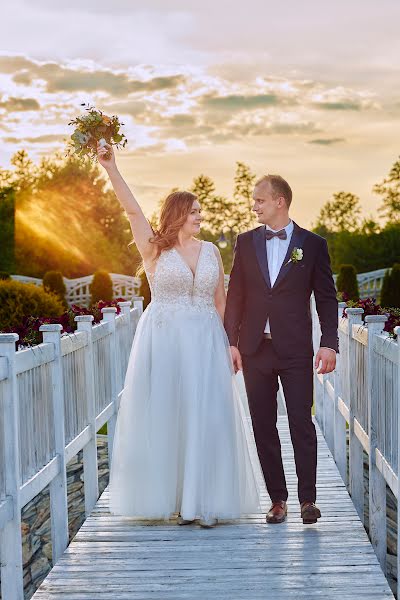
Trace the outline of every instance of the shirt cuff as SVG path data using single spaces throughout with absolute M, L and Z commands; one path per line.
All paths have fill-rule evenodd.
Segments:
M 322 348 L 332 350 L 334 353 L 335 351 L 335 355 L 337 353 L 335 349 L 327 347 L 319 347 Z

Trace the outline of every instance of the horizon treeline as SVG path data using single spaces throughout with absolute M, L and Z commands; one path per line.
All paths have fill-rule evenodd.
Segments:
M 59 152 L 43 158 L 37 166 L 24 150 L 19 150 L 11 158 L 12 169 L 0 169 L 0 270 L 8 273 L 41 277 L 47 270 L 60 270 L 64 276 L 72 278 L 90 274 L 99 269 L 130 275 L 135 275 L 140 258 L 135 245 L 129 245 L 132 239 L 129 222 L 112 189 L 107 188 L 107 179 L 101 167 L 93 161 L 73 156 L 64 156 Z M 311 229 L 327 239 L 334 273 L 343 264 L 353 264 L 358 273 L 389 267 L 400 260 L 400 159 L 394 163 L 385 179 L 375 185 L 372 191 L 382 199 L 376 216 L 362 217 L 361 199 L 350 191 L 338 191 L 324 203 Z M 252 191 L 257 177 L 245 163 L 237 161 L 231 196 L 218 194 L 213 180 L 204 173 L 195 177 L 190 188 L 198 197 L 204 217 L 200 237 L 217 243 L 223 233 L 227 244 L 221 251 L 226 272 L 230 272 L 234 243 L 238 234 L 258 225 L 252 210 Z M 150 218 L 153 227 L 157 227 L 158 210 Z

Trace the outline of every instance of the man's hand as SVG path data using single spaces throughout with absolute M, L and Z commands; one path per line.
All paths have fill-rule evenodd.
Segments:
M 235 374 L 240 370 L 242 370 L 242 359 L 239 351 L 237 347 L 231 346 L 230 347 L 231 355 L 234 368 L 235 372 Z
M 316 369 L 320 366 L 319 370 L 316 372 L 319 374 L 326 374 L 331 372 L 335 369 L 336 365 L 336 352 L 330 349 L 326 348 L 320 348 L 317 353 L 315 359 L 315 367 Z

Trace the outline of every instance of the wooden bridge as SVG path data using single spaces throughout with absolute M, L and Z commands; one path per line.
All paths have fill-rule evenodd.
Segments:
M 53 568 L 34 595 L 34 600 L 161 599 L 251 599 L 316 598 L 348 600 L 362 596 L 372 599 L 394 598 L 385 577 L 386 533 L 384 489 L 387 483 L 398 496 L 398 454 L 400 344 L 382 334 L 382 317 L 363 325 L 358 309 L 351 309 L 347 319 L 339 319 L 342 354 L 335 374 L 316 377 L 316 425 L 318 436 L 318 503 L 323 514 L 317 525 L 302 525 L 296 491 L 297 484 L 284 401 L 280 396 L 279 428 L 289 491 L 289 516 L 283 525 L 266 525 L 264 515 L 248 515 L 239 522 L 221 522 L 215 529 L 205 530 L 196 525 L 180 527 L 173 521 L 146 523 L 109 514 L 107 488 L 98 500 L 95 433 L 107 421 L 111 448 L 121 386 L 140 309 L 121 302 L 122 314 L 115 317 L 115 309 L 104 309 L 103 323 L 93 326 L 87 317 L 78 317 L 78 334 L 62 338 L 54 325 L 43 326 L 44 344 L 33 349 L 14 352 L 15 339 L 6 334 L 0 335 L 0 435 L 0 493 L 0 533 L 2 600 L 23 600 L 20 518 L 21 507 L 50 482 L 52 522 Z M 83 447 L 84 452 L 86 521 L 68 546 L 65 462 Z M 362 450 L 370 455 L 370 522 L 372 545 L 363 526 Z M 346 430 L 349 434 L 350 453 L 348 461 L 346 451 Z M 270 504 L 264 487 L 264 509 Z M 35 395 L 35 386 L 40 386 L 41 396 Z M 36 397 L 36 406 L 29 404 Z
M 68 548 L 34 595 L 33 600 L 140 599 L 179 600 L 225 599 L 229 600 L 260 599 L 282 600 L 292 598 L 353 600 L 360 597 L 380 599 L 393 597 L 368 538 L 318 427 L 318 502 L 323 515 L 317 525 L 304 526 L 301 520 L 296 490 L 297 484 L 286 416 L 279 416 L 279 425 L 289 492 L 289 513 L 287 522 L 280 525 L 266 525 L 265 516 L 251 515 L 241 520 L 240 524 L 222 523 L 212 530 L 204 530 L 197 525 L 179 527 L 172 521 L 168 523 L 153 522 L 151 526 L 131 519 L 111 516 L 108 510 L 108 489 L 103 493 L 96 506 Z M 263 506 L 266 510 L 270 500 L 264 490 Z

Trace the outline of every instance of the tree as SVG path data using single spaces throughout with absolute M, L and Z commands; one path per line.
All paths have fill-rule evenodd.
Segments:
M 58 270 L 68 277 L 75 277 L 89 273 L 102 267 L 108 271 L 132 274 L 139 259 L 137 249 L 127 246 L 132 237 L 128 218 L 113 191 L 107 187 L 108 183 L 98 164 L 89 159 L 71 155 L 64 157 L 57 152 L 42 159 L 39 166 L 34 165 L 24 150 L 16 153 L 11 160 L 14 170 L 0 172 L 1 181 L 6 182 L 15 189 L 15 233 L 16 237 L 15 252 L 16 268 L 14 272 L 39 277 L 47 270 Z
M 345 264 L 340 267 L 336 283 L 337 290 L 343 294 L 347 299 L 355 301 L 359 299 L 359 291 L 358 287 L 357 274 L 355 269 L 353 265 L 349 264 Z
M 333 199 L 327 201 L 321 209 L 314 229 L 317 233 L 323 228 L 331 232 L 340 232 L 345 231 L 354 232 L 358 230 L 360 226 L 361 208 L 359 197 L 351 193 L 342 191 L 333 194 Z
M 254 227 L 256 222 L 254 214 L 252 210 L 253 202 L 253 192 L 256 175 L 252 173 L 247 165 L 238 161 L 234 181 L 235 185 L 233 194 L 235 202 L 234 210 L 232 215 L 232 219 L 235 231 L 238 233 Z
M 400 308 L 400 263 L 395 263 L 391 271 L 386 271 L 382 287 L 381 294 L 381 306 L 388 308 Z
M 38 194 L 45 194 L 52 191 L 73 198 L 82 198 L 86 200 L 80 203 L 79 209 L 82 220 L 93 220 L 98 223 L 106 238 L 113 241 L 123 237 L 123 244 L 130 235 L 129 221 L 113 190 L 106 189 L 107 182 L 97 163 L 93 162 L 89 157 L 82 157 L 72 154 L 64 157 L 58 152 L 52 156 L 43 158 L 38 169 L 36 188 Z
M 38 170 L 36 166 L 31 159 L 30 159 L 26 150 L 23 149 L 16 152 L 12 157 L 10 162 L 14 167 L 11 180 L 13 186 L 17 193 L 22 192 L 26 192 L 30 193 L 34 190 L 37 178 Z
M 223 231 L 230 227 L 231 218 L 234 205 L 233 201 L 225 197 L 215 193 L 215 185 L 211 178 L 203 174 L 195 178 L 191 187 L 190 191 L 196 195 L 201 206 L 204 219 L 203 225 L 205 229 L 213 235 L 218 235 Z
M 380 184 L 376 184 L 372 190 L 383 198 L 382 206 L 379 208 L 379 212 L 386 218 L 388 222 L 400 222 L 400 156 L 399 158 L 392 167 L 388 175 Z

